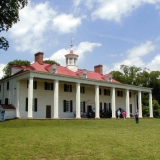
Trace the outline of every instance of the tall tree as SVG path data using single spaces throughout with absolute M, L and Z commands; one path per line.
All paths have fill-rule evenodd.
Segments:
M 4 31 L 8 31 L 9 29 L 10 28 L 11 28 L 13 24 L 17 23 L 20 19 L 19 18 L 19 10 L 23 8 L 27 5 L 28 1 L 29 0 L 0 0 L 0 32 Z M 7 50 L 9 46 L 9 44 L 6 38 L 4 37 L 0 37 L 0 49 L 2 49 Z

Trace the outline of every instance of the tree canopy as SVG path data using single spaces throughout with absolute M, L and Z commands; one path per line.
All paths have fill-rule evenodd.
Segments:
M 112 74 L 114 79 L 122 83 L 139 86 L 152 88 L 153 104 L 154 110 L 154 115 L 155 115 L 160 117 L 160 80 L 160 71 L 148 71 L 147 69 L 143 69 L 143 71 L 141 68 L 134 66 L 121 65 L 120 68 L 122 70 L 118 71 L 112 71 L 111 74 Z M 143 114 L 147 116 L 149 115 L 149 109 L 148 109 L 149 104 L 148 100 L 149 100 L 148 94 L 143 94 L 142 98 L 143 106 Z M 153 103 L 155 102 L 157 102 L 158 103 Z M 157 108 L 158 105 L 158 110 Z
M 8 31 L 9 29 L 10 28 L 11 28 L 13 24 L 17 23 L 20 19 L 19 18 L 19 10 L 23 8 L 28 4 L 28 0 L 1 0 L 0 3 L 0 32 L 4 31 Z M 4 37 L 0 37 L 0 49 L 2 49 L 7 50 L 9 46 L 9 44 L 6 38 Z
M 60 64 L 53 60 L 47 59 L 49 60 L 45 60 L 42 62 L 49 64 L 58 64 L 56 65 L 60 66 Z

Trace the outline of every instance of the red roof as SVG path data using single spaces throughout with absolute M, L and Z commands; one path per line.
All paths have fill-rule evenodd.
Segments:
M 50 68 L 53 66 L 50 64 L 43 63 L 43 65 L 42 65 L 37 62 L 35 62 L 29 66 L 22 66 L 20 67 L 24 70 L 23 71 L 29 70 L 33 70 L 43 72 L 50 72 Z M 70 70 L 66 67 L 61 66 L 57 66 L 57 70 L 56 74 L 64 75 L 68 76 L 79 77 L 79 74 L 83 72 L 83 69 L 78 69 L 78 71 L 76 72 L 74 72 Z M 90 79 L 94 80 L 107 81 L 104 79 L 110 75 L 111 74 L 105 74 L 105 75 L 92 71 L 88 71 L 87 69 L 87 78 Z M 112 78 L 112 82 L 115 83 L 121 83 L 117 81 L 113 79 Z

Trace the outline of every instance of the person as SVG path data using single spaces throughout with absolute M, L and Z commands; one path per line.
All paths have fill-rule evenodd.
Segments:
M 122 114 L 124 121 L 126 117 L 126 112 L 124 111 L 122 111 Z
M 117 111 L 118 121 L 120 118 L 121 113 L 120 110 Z
M 5 114 L 5 110 L 1 110 L 1 117 L 3 122 L 5 120 L 4 116 Z
M 135 119 L 137 125 L 139 122 L 139 116 L 138 109 L 135 113 Z
M 118 110 L 116 110 L 116 118 L 118 118 Z

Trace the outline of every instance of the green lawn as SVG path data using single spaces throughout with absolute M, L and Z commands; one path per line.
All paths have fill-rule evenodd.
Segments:
M 9 120 L 4 122 L 0 122 L 0 160 L 68 160 L 125 160 L 123 159 L 132 160 L 160 160 L 160 119 L 140 119 L 140 124 L 135 124 L 134 119 L 120 120 L 115 119 L 85 120 L 80 120 Z

